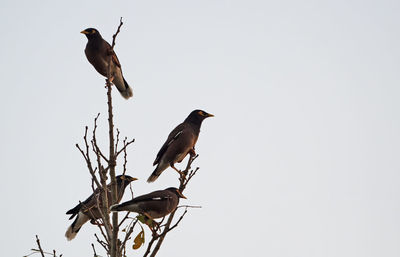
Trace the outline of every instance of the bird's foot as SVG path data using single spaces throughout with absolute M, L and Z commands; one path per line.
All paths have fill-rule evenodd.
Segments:
M 114 76 L 111 76 L 110 79 L 106 78 L 106 86 L 110 85 L 111 87 L 112 82 L 113 84 Z
M 152 219 L 152 223 L 153 224 L 149 225 L 150 230 L 151 230 L 153 235 L 158 235 L 158 232 L 157 231 L 161 230 L 160 228 L 160 224 L 157 222 L 153 220 Z
M 182 171 L 178 170 L 172 163 L 171 167 L 181 175 L 179 176 L 184 176 L 185 175 Z
M 191 149 L 190 149 L 189 153 L 191 157 L 196 156 L 196 153 L 194 148 L 193 148 Z

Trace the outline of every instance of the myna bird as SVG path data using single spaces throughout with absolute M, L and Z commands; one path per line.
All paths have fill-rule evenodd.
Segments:
M 166 141 L 159 151 L 153 164 L 153 166 L 157 164 L 156 168 L 146 182 L 153 182 L 159 177 L 162 172 L 170 166 L 178 172 L 181 172 L 173 166 L 176 162 L 180 163 L 184 159 L 188 153 L 195 154 L 194 148 L 200 132 L 200 128 L 202 123 L 204 119 L 209 117 L 213 117 L 213 115 L 201 110 L 195 110 L 190 113 L 188 117 L 170 133 Z
M 132 90 L 124 78 L 122 72 L 120 63 L 115 53 L 111 48 L 110 44 L 106 41 L 105 41 L 97 30 L 93 28 L 88 28 L 80 32 L 85 34 L 88 39 L 88 42 L 85 49 L 85 53 L 88 60 L 101 75 L 107 77 L 108 67 L 109 67 L 110 59 L 111 57 L 111 68 L 110 81 L 116 86 L 118 90 L 125 99 L 128 99 L 133 96 Z
M 80 229 L 86 222 L 90 220 L 92 224 L 96 224 L 97 219 L 102 218 L 98 207 L 102 208 L 101 191 L 98 187 L 91 196 L 89 196 L 85 201 L 81 202 L 73 208 L 66 212 L 66 214 L 71 214 L 70 220 L 76 216 L 74 221 L 68 228 L 65 234 L 68 240 L 73 240 Z M 124 193 L 126 187 L 133 181 L 138 179 L 131 177 L 127 175 L 120 175 L 116 177 L 118 198 L 117 200 L 118 204 L 121 200 Z M 111 204 L 111 183 L 107 185 L 107 190 L 108 206 L 112 205 Z
M 119 204 L 111 206 L 110 210 L 114 212 L 123 211 L 135 212 L 143 215 L 150 219 L 154 219 L 161 218 L 167 215 L 175 210 L 179 202 L 179 198 L 186 198 L 177 188 L 171 187 L 164 190 L 160 190 L 147 194 L 136 197 L 129 201 Z

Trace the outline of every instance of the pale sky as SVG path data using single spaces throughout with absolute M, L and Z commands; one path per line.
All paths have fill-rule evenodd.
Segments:
M 71 222 L 65 212 L 91 193 L 89 172 L 74 143 L 81 143 L 85 125 L 92 126 L 94 117 L 100 112 L 99 139 L 105 150 L 107 146 L 106 99 L 104 80 L 87 61 L 84 52 L 87 39 L 79 31 L 94 26 L 109 43 L 122 15 L 124 23 L 115 48 L 126 79 L 133 88 L 134 97 L 127 101 L 114 91 L 115 123 L 123 135 L 137 140 L 128 150 L 128 174 L 141 180 L 133 182 L 134 194 L 139 195 L 179 184 L 176 172 L 169 168 L 152 184 L 147 183 L 155 156 L 171 130 L 193 110 L 200 108 L 216 116 L 204 121 L 196 149 L 200 156 L 193 165 L 201 168 L 185 192 L 187 198 L 180 204 L 201 205 L 203 209 L 191 209 L 178 228 L 168 235 L 158 256 L 191 257 L 217 256 L 330 257 L 400 257 L 400 114 L 400 71 L 400 1 L 210 1 L 20 1 L 4 0 L 0 4 L 0 27 L 2 34 L 0 69 L 2 76 L 0 110 L 2 121 L 0 128 L 0 168 L 3 176 L 0 183 L 2 256 L 23 256 L 36 246 L 34 235 L 38 234 L 46 251 L 55 249 L 65 257 L 92 256 L 91 245 L 97 228 L 87 223 L 72 242 L 67 242 L 64 233 Z M 128 256 L 143 256 L 143 249 L 128 251 Z M 99 255 L 106 256 L 97 245 Z M 121 162 L 116 169 L 121 172 Z

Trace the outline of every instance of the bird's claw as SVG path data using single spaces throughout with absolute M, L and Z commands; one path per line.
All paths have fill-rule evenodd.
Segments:
M 110 85 L 111 87 L 112 82 L 113 84 L 114 76 L 111 76 L 110 79 L 106 78 L 106 86 Z
M 172 168 L 180 174 L 180 176 L 184 177 L 182 176 L 186 175 L 181 171 L 177 169 L 174 165 L 171 165 Z
M 189 154 L 192 156 L 190 157 L 196 156 L 196 153 L 194 148 L 190 149 Z

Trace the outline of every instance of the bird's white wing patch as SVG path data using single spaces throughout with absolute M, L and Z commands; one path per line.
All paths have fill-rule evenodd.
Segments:
M 156 197 L 152 198 L 152 200 L 157 201 L 161 201 L 162 200 L 172 198 L 170 196 L 166 196 L 164 197 Z
M 178 131 L 170 141 L 168 144 L 169 145 L 180 136 L 183 132 L 183 130 L 179 131 Z

